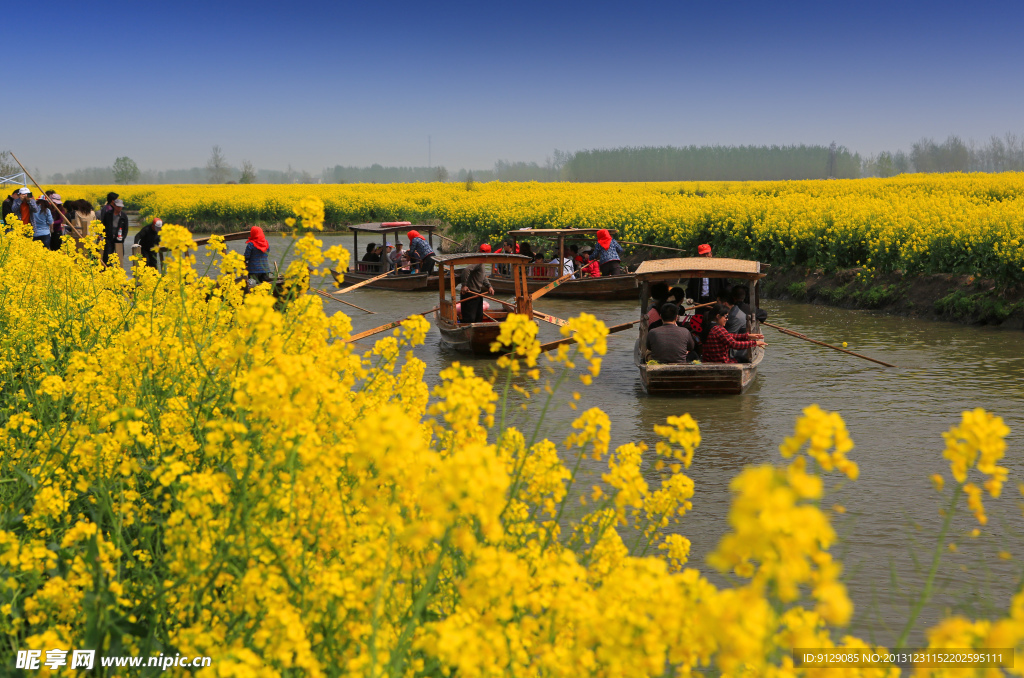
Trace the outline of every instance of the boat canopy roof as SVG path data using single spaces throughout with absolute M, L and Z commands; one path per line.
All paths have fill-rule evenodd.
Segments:
M 570 229 L 520 229 L 509 231 L 507 235 L 521 237 L 537 236 L 544 237 L 557 237 L 561 235 L 569 235 L 594 236 L 599 229 L 588 228 L 584 229 L 568 228 Z M 612 236 L 617 235 L 617 229 L 607 229 Z
M 414 225 L 409 222 L 373 222 L 353 225 L 349 226 L 350 230 L 362 232 L 381 233 L 402 232 L 412 230 L 432 232 L 438 228 L 436 226 L 428 225 Z
M 732 278 L 759 279 L 764 277 L 769 266 L 756 261 L 726 258 L 690 257 L 682 258 L 650 260 L 642 262 L 636 271 L 636 278 L 641 281 L 666 280 L 684 278 Z
M 442 265 L 474 265 L 480 263 L 503 264 L 527 264 L 532 260 L 525 255 L 494 253 L 473 252 L 467 253 L 435 254 L 433 258 Z

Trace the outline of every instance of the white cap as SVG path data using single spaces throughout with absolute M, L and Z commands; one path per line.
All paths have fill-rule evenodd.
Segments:
M 118 206 L 122 207 L 124 206 L 124 202 L 120 199 L 116 199 L 113 204 L 114 206 Z
M 28 194 L 32 193 L 31 192 L 27 187 L 23 187 L 19 189 L 18 193 L 23 195 Z

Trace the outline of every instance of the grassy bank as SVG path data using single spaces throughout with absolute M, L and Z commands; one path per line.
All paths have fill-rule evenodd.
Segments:
M 1002 283 L 990 278 L 949 274 L 927 274 L 911 275 L 901 271 L 883 274 L 867 275 L 864 269 L 847 269 L 831 272 L 794 267 L 787 270 L 773 271 L 764 281 L 764 295 L 768 298 L 785 299 L 850 308 L 871 309 L 893 314 L 964 323 L 1024 329 L 1024 286 Z

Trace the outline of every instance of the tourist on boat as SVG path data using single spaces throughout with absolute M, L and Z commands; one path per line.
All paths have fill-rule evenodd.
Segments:
M 159 269 L 158 256 L 160 244 L 160 232 L 164 223 L 158 217 L 146 223 L 135 236 L 133 242 L 140 246 L 142 255 L 145 259 L 145 265 L 155 269 Z
M 698 304 L 718 301 L 722 293 L 727 290 L 727 281 L 722 278 L 691 278 L 687 284 L 686 293 L 688 297 Z M 698 256 L 712 258 L 712 252 L 709 244 L 700 244 L 698 248 Z
M 739 307 L 741 311 L 747 315 L 751 314 L 750 306 L 747 302 L 748 288 L 744 285 L 735 285 L 730 292 L 730 303 L 731 303 Z
M 669 295 L 669 288 L 667 284 L 663 282 L 659 282 L 652 285 L 650 293 L 652 299 L 652 303 L 647 315 L 649 329 L 653 329 L 664 325 L 661 313 L 662 306 L 668 301 Z
M 727 331 L 725 327 L 729 314 L 729 310 L 724 304 L 716 304 L 708 318 L 711 322 L 711 327 L 703 347 L 702 358 L 703 362 L 726 363 L 733 363 L 737 362 L 731 355 L 731 350 L 741 350 L 756 347 L 763 347 L 767 345 L 762 334 L 749 334 L 745 333 L 733 334 Z
M 123 243 L 128 231 L 128 216 L 123 212 L 124 204 L 121 199 L 115 198 L 109 211 L 101 213 L 101 220 L 104 226 L 104 249 L 102 260 L 104 264 L 108 264 L 108 259 L 111 254 L 117 254 L 118 246 Z
M 410 244 L 408 253 L 411 261 L 418 267 L 418 273 L 432 274 L 435 266 L 434 251 L 425 239 L 415 230 L 410 230 L 408 233 Z
M 593 250 L 593 258 L 597 260 L 600 267 L 601 276 L 612 276 L 621 274 L 620 260 L 625 253 L 620 244 L 613 238 L 607 229 L 599 229 L 596 234 L 597 243 Z
M 525 256 L 529 257 L 532 262 L 535 257 L 535 255 L 530 244 L 528 242 L 518 243 L 516 253 Z
M 599 261 L 590 259 L 588 253 L 583 253 L 581 256 L 583 260 L 580 270 L 581 276 L 585 278 L 590 277 L 596 278 L 601 276 L 599 265 Z
M 256 284 L 273 281 L 268 256 L 269 244 L 261 227 L 252 227 L 244 252 L 244 258 L 249 279 Z
M 740 286 L 735 286 L 727 295 L 723 295 L 722 305 L 729 309 L 725 326 L 726 331 L 734 335 L 747 332 L 747 315 L 739 305 L 745 297 L 745 290 Z M 747 362 L 749 354 L 748 350 L 742 349 L 738 350 L 732 349 L 729 353 L 735 362 Z
M 561 260 L 562 266 L 562 272 L 556 276 L 557 278 L 567 274 L 575 276 L 575 268 L 572 257 L 565 253 L 564 248 L 547 263 L 554 264 L 558 264 Z
M 480 245 L 479 250 L 481 253 L 492 253 L 492 249 L 491 245 L 487 243 L 484 243 Z
M 484 269 L 485 264 L 481 262 L 463 269 L 461 273 L 461 290 L 460 294 L 461 312 L 461 322 L 466 323 L 476 323 L 483 322 L 484 302 L 483 297 L 477 296 L 470 299 L 466 298 L 478 294 L 487 294 L 493 296 L 495 292 L 490 284 Z M 485 244 L 480 247 L 480 252 L 489 253 L 491 249 L 489 245 Z
M 675 304 L 665 303 L 661 306 L 660 318 L 665 323 L 647 332 L 647 348 L 651 351 L 650 358 L 662 364 L 683 363 L 690 361 L 696 358 L 695 350 L 696 342 L 688 329 L 679 326 L 676 322 L 678 315 L 678 308 Z
M 375 263 L 380 261 L 380 257 L 377 251 L 378 244 L 370 242 L 367 246 L 361 261 Z
M 401 269 L 403 257 L 408 261 L 408 258 L 403 250 L 403 244 L 400 242 L 396 242 L 395 248 L 388 256 L 392 269 Z

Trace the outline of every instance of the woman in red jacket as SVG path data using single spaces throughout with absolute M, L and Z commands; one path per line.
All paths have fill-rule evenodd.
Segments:
M 767 346 L 763 334 L 731 334 L 724 327 L 728 318 L 729 310 L 721 304 L 716 304 L 709 316 L 712 321 L 711 329 L 704 344 L 701 358 L 703 362 L 724 363 L 733 363 L 737 362 L 730 355 L 729 349 L 743 349 Z

